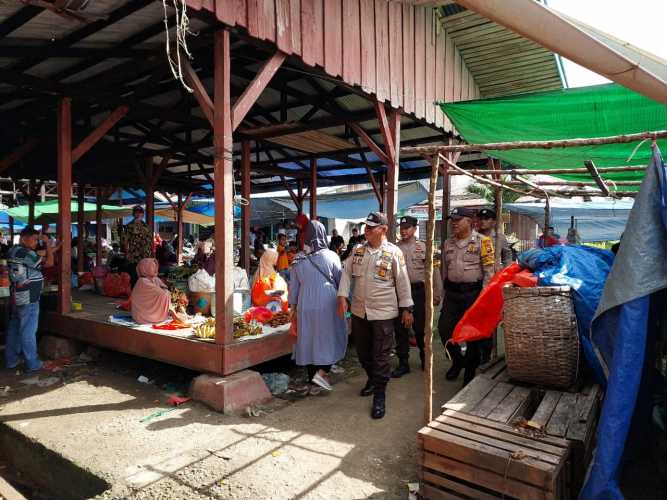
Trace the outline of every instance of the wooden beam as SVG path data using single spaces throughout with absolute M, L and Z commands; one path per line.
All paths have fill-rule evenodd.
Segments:
M 184 206 L 182 197 L 182 193 L 179 191 L 177 194 L 177 207 L 176 211 L 177 229 L 177 237 L 178 237 L 176 250 L 177 262 L 178 266 L 182 264 L 183 247 L 183 208 Z
M 393 244 L 396 239 L 396 229 L 395 218 L 398 210 L 397 206 L 398 200 L 398 187 L 400 171 L 399 153 L 400 137 L 400 110 L 394 110 L 390 118 L 389 130 L 391 133 L 391 144 L 396 145 L 395 149 L 388 155 L 392 160 L 392 164 L 388 166 L 387 173 L 387 200 L 386 213 L 389 224 L 389 239 Z
M 4 20 L 0 25 L 0 39 L 4 38 L 5 36 L 18 29 L 43 11 L 40 7 L 28 5 L 22 8 Z
M 310 220 L 317 220 L 317 159 L 312 159 L 310 164 L 311 170 L 310 198 Z
M 215 264 L 216 288 L 216 344 L 233 344 L 233 339 L 233 233 L 233 186 L 234 180 L 232 156 L 233 149 L 232 134 L 231 86 L 230 33 L 226 30 L 220 30 L 215 33 L 214 40 L 214 144 L 215 156 L 214 166 L 215 234 L 216 256 Z
M 78 233 L 77 244 L 77 273 L 84 273 L 85 250 L 84 243 L 85 215 L 84 210 L 85 196 L 85 186 L 79 183 L 77 187 L 77 229 Z
M 409 147 L 401 148 L 402 154 L 412 154 L 429 155 L 447 152 L 466 152 L 496 150 L 499 151 L 506 150 L 529 149 L 545 149 L 575 147 L 591 145 L 600 145 L 635 142 L 647 139 L 660 139 L 667 138 L 667 130 L 661 130 L 659 131 L 649 131 L 640 133 L 619 135 L 594 138 L 582 138 L 561 140 L 543 141 L 524 141 L 478 144 L 462 144 L 442 146 L 433 146 Z
M 59 100 L 57 114 L 57 171 L 59 208 L 57 228 L 61 245 L 60 256 L 58 310 L 61 314 L 69 313 L 71 306 L 71 203 L 72 181 L 72 151 L 71 130 L 72 126 L 71 115 L 71 98 L 64 97 Z
M 102 237 L 101 233 L 102 221 L 102 212 L 103 192 L 103 188 L 98 186 L 96 189 L 96 266 L 100 266 L 102 263 Z
M 601 177 L 596 166 L 592 160 L 588 160 L 583 162 L 584 163 L 598 187 L 605 196 L 610 196 L 610 192 L 608 187 Z
M 249 275 L 250 271 L 250 255 L 249 240 L 250 230 L 251 208 L 251 150 L 249 141 L 242 141 L 242 171 L 241 186 L 242 196 L 247 202 L 242 205 L 242 212 L 241 235 L 242 259 L 243 267 Z
M 278 50 L 263 66 L 241 96 L 237 100 L 231 110 L 232 118 L 232 129 L 236 130 L 243 120 L 250 109 L 262 92 L 267 86 L 273 76 L 280 67 L 286 58 L 286 55 Z
M 128 106 L 122 105 L 117 108 L 106 118 L 101 122 L 99 126 L 81 141 L 72 152 L 72 162 L 74 163 L 80 159 L 87 152 L 128 113 L 129 109 Z
M 365 131 L 362 127 L 355 123 L 351 123 L 350 126 L 354 131 L 383 163 L 388 166 L 392 164 L 392 160 L 388 157 L 384 151 Z
M 154 199 L 155 181 L 154 183 L 155 175 L 154 158 L 151 156 L 145 158 L 145 172 L 143 176 L 143 182 L 145 191 L 146 209 L 146 222 L 152 234 L 156 233 L 155 232 Z
M 194 96 L 197 101 L 202 112 L 211 125 L 213 126 L 214 105 L 203 83 L 191 65 L 187 57 L 183 57 L 182 60 L 182 65 L 186 82 L 192 87 Z
M 395 160 L 394 156 L 395 147 L 394 136 L 395 138 L 395 133 L 390 126 L 385 109 L 384 103 L 375 100 L 374 105 L 379 124 L 380 131 L 383 137 L 384 143 L 384 151 L 392 164 Z
M 380 204 L 380 212 L 382 209 L 381 207 L 382 203 L 382 198 L 378 185 L 378 183 L 370 167 L 366 167 L 366 168 L 370 182 L 377 199 L 379 204 Z
M 40 139 L 34 137 L 30 137 L 22 144 L 0 161 L 0 174 L 22 159 L 28 154 L 35 149 L 40 142 Z
M 297 212 L 301 213 L 301 202 L 300 198 L 292 189 L 287 182 L 287 181 L 284 176 L 281 176 L 281 178 L 282 182 L 290 197 L 296 206 L 297 208 Z

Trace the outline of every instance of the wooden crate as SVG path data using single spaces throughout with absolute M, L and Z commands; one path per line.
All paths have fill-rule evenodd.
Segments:
M 564 499 L 569 497 L 569 482 L 566 476 L 569 447 L 566 439 L 543 436 L 537 439 L 526 437 L 509 425 L 447 409 L 444 413 L 418 432 L 420 447 L 419 462 L 420 489 L 423 498 L 431 500 L 458 498 L 491 499 L 501 498 L 512 499 Z
M 505 438 L 509 429 L 517 436 L 540 443 L 555 446 L 555 442 L 565 443 L 570 452 L 567 462 L 555 481 L 558 486 L 551 489 L 544 487 L 544 498 L 576 498 L 582 485 L 592 454 L 601 396 L 599 386 L 592 384 L 585 385 L 577 392 L 564 392 L 544 389 L 530 385 L 513 383 L 509 379 L 504 361 L 500 360 L 484 367 L 480 374 L 443 406 L 443 414 L 425 429 L 435 429 L 426 431 L 431 447 L 436 436 L 448 442 L 445 448 L 439 444 L 441 450 L 451 450 L 452 431 L 440 429 L 443 417 L 450 420 L 447 424 L 451 427 L 453 418 L 456 422 L 465 421 L 484 428 L 503 429 Z M 422 484 L 427 498 L 452 498 L 451 488 L 440 484 L 440 489 L 451 496 L 436 496 L 434 492 L 433 472 L 424 467 L 423 472 L 428 473 Z M 480 489 L 486 496 L 472 496 L 472 498 L 495 498 L 496 490 L 486 491 L 483 485 Z M 510 452 L 506 447 L 494 449 L 497 456 L 502 449 L 507 456 Z M 466 438 L 483 444 L 483 439 L 474 440 L 471 435 Z M 469 492 L 454 490 L 461 494 L 470 496 Z M 444 454 L 448 460 L 461 461 Z M 430 453 L 424 448 L 423 453 Z M 531 482 L 531 487 L 538 486 Z

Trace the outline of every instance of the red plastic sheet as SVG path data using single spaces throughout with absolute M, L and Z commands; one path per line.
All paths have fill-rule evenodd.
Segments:
M 504 303 L 502 289 L 507 283 L 513 283 L 518 277 L 519 286 L 536 286 L 538 279 L 531 280 L 532 272 L 528 270 L 523 270 L 519 264 L 514 263 L 495 274 L 489 283 L 483 290 L 475 302 L 466 312 L 455 328 L 451 342 L 457 344 L 490 338 L 500 322 Z

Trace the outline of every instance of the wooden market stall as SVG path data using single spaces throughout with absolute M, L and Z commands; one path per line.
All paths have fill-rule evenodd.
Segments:
M 177 11 L 156 0 L 98 1 L 63 7 L 48 2 L 0 5 L 0 51 L 7 62 L 0 72 L 0 131 L 0 173 L 25 183 L 27 198 L 33 202 L 41 184 L 54 180 L 61 209 L 57 225 L 62 247 L 57 310 L 42 314 L 42 330 L 117 350 L 207 372 L 229 374 L 290 352 L 292 342 L 285 333 L 241 342 L 232 337 L 233 204 L 242 204 L 241 240 L 246 247 L 250 228 L 250 193 L 287 188 L 298 207 L 310 196 L 310 217 L 317 216 L 317 186 L 371 183 L 381 208 L 392 218 L 396 210 L 400 166 L 401 181 L 429 176 L 430 165 L 416 154 L 403 163 L 399 148 L 438 142 L 453 129 L 435 101 L 456 101 L 535 88 L 530 77 L 538 77 L 544 90 L 563 87 L 555 55 L 526 40 L 530 51 L 518 56 L 510 47 L 493 53 L 494 60 L 510 69 L 522 59 L 539 54 L 544 62 L 520 83 L 480 87 L 477 76 L 484 72 L 488 41 L 518 37 L 499 25 L 480 44 L 476 55 L 456 46 L 468 37 L 467 14 L 380 0 L 278 2 L 176 1 Z M 214 343 L 160 334 L 150 334 L 108 322 L 110 306 L 70 290 L 71 223 L 78 217 L 69 210 L 71 198 L 92 199 L 101 207 L 117 189 L 131 189 L 145 197 L 148 225 L 154 227 L 154 192 L 166 192 L 180 222 L 189 197 L 214 193 L 216 261 L 216 338 Z M 71 301 L 84 302 L 82 312 L 71 312 Z M 460 157 L 461 164 L 479 162 L 479 156 Z M 247 246 L 241 265 L 249 269 Z

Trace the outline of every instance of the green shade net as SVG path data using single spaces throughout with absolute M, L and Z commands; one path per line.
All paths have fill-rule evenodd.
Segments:
M 504 142 L 559 140 L 581 138 L 594 138 L 663 130 L 667 130 L 667 107 L 617 84 L 607 84 L 594 86 L 456 103 L 440 103 L 442 108 L 466 142 L 473 144 Z M 592 160 L 597 167 L 611 167 L 648 164 L 651 152 L 650 139 L 640 146 L 629 161 L 639 142 L 620 144 L 547 149 L 533 149 L 498 151 L 488 151 L 489 155 L 516 166 L 531 169 L 582 168 L 585 160 Z M 601 174 L 603 178 L 611 181 L 638 180 L 643 179 L 643 172 L 618 172 Z M 558 174 L 557 177 L 569 180 L 591 181 L 590 174 Z M 638 190 L 637 186 L 619 186 L 617 190 Z M 661 150 L 667 150 L 667 140 L 658 140 Z
M 56 223 L 59 210 L 59 203 L 56 199 L 35 204 L 34 215 L 36 224 L 47 224 Z M 107 205 L 102 205 L 102 218 L 106 219 L 119 217 L 123 217 L 132 213 L 132 207 L 126 207 Z M 6 214 L 23 223 L 28 223 L 29 215 L 29 205 L 22 205 L 5 210 Z M 96 219 L 96 204 L 92 203 L 84 203 L 84 220 L 88 222 Z M 72 223 L 77 221 L 78 201 L 71 201 Z

